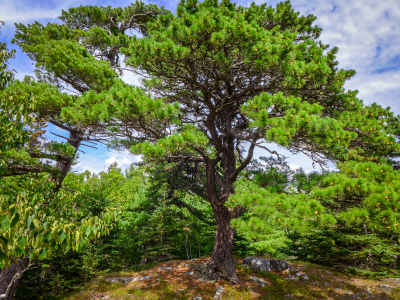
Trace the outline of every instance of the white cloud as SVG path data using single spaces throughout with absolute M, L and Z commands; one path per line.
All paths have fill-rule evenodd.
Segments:
M 101 157 L 95 153 L 93 154 L 80 154 L 78 159 L 79 163 L 73 167 L 73 171 L 82 172 L 88 170 L 97 174 L 102 171 L 106 171 L 109 166 L 114 163 L 117 162 L 119 168 L 123 170 L 127 169 L 132 163 L 139 162 L 142 160 L 140 156 L 133 155 L 127 151 L 122 152 L 110 151 Z
M 301 153 L 294 155 L 283 147 L 277 145 L 273 143 L 263 143 L 262 146 L 267 148 L 271 151 L 275 151 L 281 155 L 285 156 L 287 158 L 286 160 L 292 170 L 298 169 L 299 168 L 303 168 L 307 174 L 308 173 L 313 171 L 317 171 L 322 170 L 318 164 L 313 164 L 312 159 L 305 155 Z M 253 158 L 258 159 L 261 157 L 268 157 L 273 156 L 275 159 L 277 156 L 261 148 L 255 148 Z M 334 169 L 334 165 L 328 164 L 329 169 Z
M 24 1 L 22 0 L 18 1 L 14 1 L 0 0 L 0 4 L 1 10 L 0 15 L 0 19 L 6 23 L 26 23 L 32 21 L 39 21 L 45 19 L 54 19 L 61 15 L 61 10 L 73 6 L 79 2 L 75 0 L 73 1 L 63 1 L 58 3 L 58 5 L 52 8 L 44 7 L 40 7 L 39 1 Z
M 78 164 L 77 164 L 72 167 L 72 171 L 75 171 L 79 173 L 89 170 L 91 173 L 95 173 L 97 174 L 101 172 L 102 171 L 106 171 L 109 165 L 110 164 L 106 164 L 104 160 L 100 159 L 97 155 L 80 155 L 80 157 L 78 160 Z
M 129 0 L 120 0 L 117 2 L 110 0 L 81 0 L 47 1 L 35 0 L 37 1 L 27 0 L 0 0 L 0 5 L 1 9 L 0 14 L 0 20 L 1 20 L 7 23 L 25 23 L 35 21 L 41 21 L 45 19 L 57 19 L 61 14 L 62 9 L 66 10 L 72 7 L 77 7 L 81 5 L 91 5 L 120 7 L 124 7 L 129 5 L 133 2 Z
M 140 76 L 132 72 L 128 71 L 124 71 L 122 78 L 123 81 L 131 85 L 137 86 L 141 86 L 140 78 L 141 78 Z
M 124 169 L 128 168 L 132 163 L 134 163 L 138 162 L 142 160 L 140 156 L 130 154 L 128 151 L 124 151 L 126 152 L 111 152 L 111 157 L 105 160 L 105 165 L 110 165 L 116 162 L 118 166 Z

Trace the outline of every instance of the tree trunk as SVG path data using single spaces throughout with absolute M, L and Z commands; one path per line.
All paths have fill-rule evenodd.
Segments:
M 67 143 L 75 148 L 75 151 L 72 157 L 66 161 L 57 161 L 56 165 L 56 169 L 60 171 L 60 173 L 55 180 L 57 184 L 53 192 L 57 192 L 60 188 L 62 184 L 62 183 L 69 171 L 75 158 L 80 145 L 83 140 L 82 134 L 73 132 L 70 132 L 70 135 L 67 141 Z
M 236 262 L 233 257 L 233 243 L 235 231 L 230 225 L 230 221 L 241 216 L 244 212 L 244 207 L 238 206 L 232 210 L 224 206 L 224 202 L 234 193 L 233 183 L 230 179 L 231 175 L 236 171 L 234 165 L 234 154 L 232 158 L 233 163 L 226 161 L 223 166 L 227 166 L 224 176 L 228 180 L 218 183 L 220 190 L 218 191 L 216 187 L 217 180 L 216 171 L 217 160 L 210 160 L 206 163 L 207 181 L 207 194 L 214 213 L 217 227 L 213 254 L 209 261 L 203 265 L 198 267 L 198 271 L 204 274 L 211 279 L 220 279 L 229 281 L 233 283 L 239 283 L 240 281 L 236 274 L 235 267 Z
M 0 272 L 0 300 L 12 300 L 14 294 L 19 281 L 21 279 L 22 275 L 27 269 L 26 267 L 28 260 L 27 258 L 23 259 L 20 259 L 16 262 L 12 263 L 10 267 L 6 268 L 5 266 Z
M 66 161 L 57 161 L 56 165 L 56 169 L 61 171 L 61 173 L 57 181 L 61 184 L 70 169 L 77 152 L 81 143 L 83 139 L 81 135 L 83 134 L 77 134 L 73 132 L 71 132 L 69 137 L 67 141 L 67 143 L 75 148 L 75 151 L 72 157 Z
M 223 279 L 237 284 L 239 281 L 235 271 L 235 261 L 232 253 L 235 230 L 230 227 L 231 213 L 227 207 L 223 206 L 213 205 L 213 209 L 217 226 L 214 249 L 212 256 L 208 262 L 204 265 L 204 272 L 210 279 Z

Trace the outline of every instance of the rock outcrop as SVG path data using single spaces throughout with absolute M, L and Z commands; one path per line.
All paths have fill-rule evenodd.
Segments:
M 106 282 L 110 282 L 112 283 L 116 282 L 126 284 L 130 282 L 137 281 L 142 281 L 147 280 L 152 278 L 154 276 L 146 276 L 144 277 L 119 277 L 109 278 L 105 279 Z
M 271 259 L 259 258 L 251 256 L 247 257 L 243 260 L 243 264 L 248 265 L 250 266 L 252 270 L 259 271 L 269 272 L 271 271 L 278 272 L 278 273 L 286 270 L 290 268 L 289 264 L 287 261 L 283 260 Z
M 260 286 L 262 287 L 270 285 L 263 279 L 258 277 L 250 276 L 250 279 L 254 281 L 254 283 L 255 283 Z
M 214 296 L 213 300 L 222 300 L 222 294 L 224 290 L 224 287 L 220 286 L 218 288 L 217 286 L 216 292 Z

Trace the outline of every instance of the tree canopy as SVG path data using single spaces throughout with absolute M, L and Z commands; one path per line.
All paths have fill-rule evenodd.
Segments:
M 233 232 L 229 226 L 230 220 L 241 216 L 245 208 L 240 205 L 229 208 L 224 205 L 234 191 L 234 184 L 240 174 L 252 161 L 255 146 L 282 157 L 280 153 L 267 147 L 264 142 L 272 142 L 294 153 L 304 153 L 323 166 L 329 161 L 359 160 L 374 161 L 395 157 L 398 152 L 394 139 L 386 128 L 392 113 L 376 104 L 367 107 L 356 96 L 358 91 L 345 91 L 343 84 L 356 73 L 351 70 L 338 69 L 335 55 L 338 50 L 318 41 L 321 29 L 313 24 L 315 16 L 301 16 L 293 10 L 289 2 L 283 2 L 272 8 L 264 4 L 241 7 L 229 1 L 181 1 L 175 14 L 163 14 L 148 24 L 148 35 L 143 37 L 132 36 L 127 47 L 121 48 L 128 68 L 143 76 L 143 88 L 133 87 L 119 80 L 111 88 L 99 93 L 93 90 L 82 95 L 73 108 L 63 110 L 64 116 L 80 124 L 106 122 L 115 132 L 114 146 L 128 147 L 134 153 L 140 153 L 149 161 L 163 160 L 201 162 L 206 169 L 206 184 L 208 200 L 213 208 L 217 223 L 216 248 L 209 264 L 213 270 L 222 267 L 229 270 L 231 247 L 221 240 L 232 242 Z M 232 279 L 236 278 L 231 270 L 227 272 Z

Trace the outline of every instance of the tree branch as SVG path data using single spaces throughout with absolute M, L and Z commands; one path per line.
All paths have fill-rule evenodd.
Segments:
M 50 131 L 49 132 L 54 135 L 68 140 L 68 138 L 54 133 Z
M 241 164 L 230 177 L 229 180 L 230 182 L 234 182 L 239 174 L 243 169 L 247 167 L 247 166 L 251 161 L 251 160 L 253 157 L 254 149 L 256 145 L 255 140 L 254 143 L 251 144 L 248 151 L 248 154 L 246 158 Z
M 79 192 L 74 190 L 73 190 L 64 186 L 62 186 L 60 187 L 72 193 L 73 194 L 75 194 Z M 86 195 L 82 194 L 80 195 L 82 196 L 97 202 L 99 203 L 102 202 Z
M 80 145 L 93 148 L 95 149 L 99 149 L 96 147 L 92 146 L 81 143 Z
M 48 122 L 60 128 L 70 132 L 76 132 L 76 129 L 71 128 L 60 123 L 56 121 L 50 119 L 49 121 L 48 119 Z

